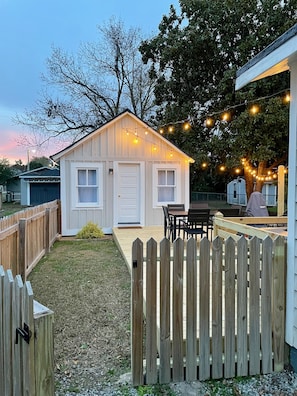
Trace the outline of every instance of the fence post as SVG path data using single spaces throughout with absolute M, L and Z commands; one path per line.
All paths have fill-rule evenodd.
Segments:
M 52 311 L 36 301 L 34 301 L 34 320 L 35 342 L 35 377 L 36 395 L 41 396 L 54 396 L 54 344 L 53 329 L 54 315 Z
M 57 230 L 58 234 L 61 234 L 62 233 L 61 220 L 61 202 L 59 199 L 57 202 L 58 206 L 57 213 Z
M 18 272 L 22 277 L 24 281 L 26 276 L 27 260 L 27 245 L 26 241 L 27 237 L 27 219 L 23 218 L 19 220 L 19 270 Z
M 45 213 L 45 253 L 48 254 L 50 250 L 50 208 L 46 208 Z
M 274 367 L 275 371 L 282 371 L 286 362 L 285 349 L 285 315 L 286 293 L 286 245 L 283 237 L 280 236 L 275 239 L 274 244 L 273 275 L 273 302 L 274 300 L 273 309 L 273 340 L 274 362 Z
M 133 242 L 132 251 L 132 301 L 131 305 L 132 313 L 131 312 L 132 328 L 131 340 L 132 348 L 131 364 L 132 372 L 132 382 L 134 386 L 140 385 L 144 385 L 143 366 L 143 242 L 138 238 Z

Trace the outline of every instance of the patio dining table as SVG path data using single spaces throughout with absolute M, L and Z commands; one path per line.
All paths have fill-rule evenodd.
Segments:
M 173 217 L 173 225 L 172 236 L 172 240 L 173 242 L 176 238 L 177 224 L 177 220 L 180 219 L 186 218 L 188 215 L 188 211 L 186 210 L 172 210 L 172 209 L 168 211 L 169 215 Z

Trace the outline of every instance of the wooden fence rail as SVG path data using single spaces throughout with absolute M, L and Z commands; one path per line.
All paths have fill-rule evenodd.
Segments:
M 249 240 L 243 236 L 237 241 L 230 237 L 225 241 L 217 237 L 212 243 L 204 237 L 199 243 L 194 239 L 189 239 L 187 243 L 178 238 L 172 245 L 168 239 L 162 239 L 158 250 L 156 241 L 151 239 L 147 242 L 145 259 L 143 255 L 143 242 L 138 239 L 134 241 L 132 249 L 132 380 L 134 385 L 200 380 L 246 376 L 283 370 L 285 362 L 285 294 L 286 268 L 285 255 L 286 245 L 283 237 L 259 239 L 255 237 Z M 143 315 L 145 311 L 145 323 L 143 327 Z
M 0 263 L 6 269 L 11 269 L 14 276 L 20 274 L 24 280 L 29 274 L 44 254 L 46 254 L 57 238 L 60 232 L 60 202 L 57 200 L 18 212 L 13 215 L 0 219 Z
M 0 396 L 7 396 L 15 395 L 22 396 L 54 396 L 54 361 L 53 338 L 53 312 L 49 310 L 45 307 L 33 300 L 33 292 L 29 281 L 23 282 L 20 274 L 14 278 L 11 270 L 4 271 L 4 267 L 0 266 Z

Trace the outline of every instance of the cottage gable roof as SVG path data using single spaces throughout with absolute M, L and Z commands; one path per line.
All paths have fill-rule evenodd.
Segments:
M 68 146 L 64 149 L 53 155 L 51 157 L 54 161 L 58 161 L 62 158 L 70 153 L 84 143 L 98 135 L 106 131 L 107 128 L 117 123 L 119 123 L 126 118 L 129 118 L 137 122 L 141 128 L 145 129 L 147 133 L 152 135 L 156 138 L 164 143 L 169 146 L 171 150 L 176 152 L 190 162 L 194 162 L 194 160 L 161 135 L 129 110 L 125 110 L 120 114 L 115 117 L 111 120 L 107 122 L 99 128 L 91 132 L 77 141 L 72 144 Z
M 290 63 L 297 61 L 297 23 L 291 28 L 273 42 L 237 71 L 236 86 L 236 90 L 239 90 L 250 82 L 254 81 L 289 70 Z

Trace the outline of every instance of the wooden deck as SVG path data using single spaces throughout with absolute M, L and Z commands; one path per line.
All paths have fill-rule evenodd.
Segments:
M 135 228 L 114 228 L 113 233 L 114 239 L 117 245 L 123 256 L 127 266 L 131 273 L 132 259 L 132 245 L 134 241 L 138 238 L 143 242 L 144 248 L 144 253 L 146 250 L 146 244 L 149 239 L 153 238 L 158 244 L 164 237 L 164 230 L 163 226 L 149 226 L 151 227 Z

